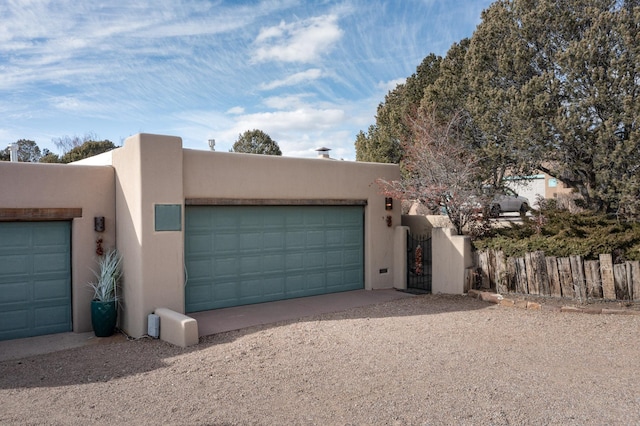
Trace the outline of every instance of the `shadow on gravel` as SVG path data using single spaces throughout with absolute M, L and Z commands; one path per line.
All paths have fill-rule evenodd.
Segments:
M 303 322 L 334 321 L 361 319 L 409 317 L 415 316 L 417 322 L 420 316 L 486 309 L 492 305 L 466 296 L 432 295 L 419 295 L 381 303 L 330 313 L 309 316 L 267 324 L 252 326 L 238 330 L 201 337 L 198 345 L 186 348 L 181 348 L 156 339 L 146 338 L 96 345 L 91 345 L 47 354 L 0 362 L 0 389 L 39 388 L 50 388 L 81 384 L 105 383 L 131 376 L 141 376 L 141 380 L 145 380 L 145 374 L 154 371 L 173 367 L 170 358 L 203 350 L 213 346 L 230 343 L 245 336 L 262 331 Z

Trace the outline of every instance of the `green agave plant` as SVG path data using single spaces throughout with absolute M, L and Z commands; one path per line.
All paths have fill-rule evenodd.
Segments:
M 116 249 L 109 250 L 98 260 L 99 270 L 92 270 L 97 280 L 88 284 L 94 291 L 93 300 L 104 302 L 119 301 L 118 288 L 122 274 L 121 267 L 122 259 Z

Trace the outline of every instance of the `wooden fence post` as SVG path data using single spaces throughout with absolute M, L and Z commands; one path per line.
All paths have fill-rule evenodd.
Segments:
M 516 272 L 516 292 L 522 294 L 527 294 L 529 293 L 527 277 L 527 272 L 526 263 L 524 258 L 515 258 Z
M 587 296 L 593 298 L 602 298 L 602 283 L 600 275 L 600 266 L 599 261 L 595 260 L 584 261 L 585 276 L 587 291 Z
M 516 258 L 510 256 L 507 260 L 506 270 L 508 291 L 512 293 L 517 292 L 517 265 Z
M 616 298 L 616 293 L 614 281 L 613 264 L 612 258 L 611 254 L 600 254 L 599 256 L 601 277 L 602 283 L 603 295 L 604 299 L 615 300 Z
M 571 267 L 571 263 L 569 258 L 564 257 L 557 259 L 559 274 L 560 281 L 562 293 L 562 297 L 569 298 L 575 298 L 575 290 L 573 287 L 573 281 Z
M 615 264 L 613 268 L 616 296 L 618 300 L 630 300 L 629 295 L 629 287 L 627 279 L 627 269 L 625 264 Z
M 587 294 L 586 293 L 585 277 L 583 263 L 581 256 L 570 256 L 571 269 L 573 278 L 573 284 L 577 297 L 581 303 L 585 303 Z
M 497 293 L 502 294 L 508 292 L 508 283 L 507 278 L 505 257 L 504 252 L 500 251 L 495 251 L 493 258 L 495 263 L 493 268 L 494 274 L 494 279 Z
M 545 258 L 547 274 L 549 282 L 549 288 L 551 296 L 556 297 L 561 297 L 562 294 L 561 289 L 560 279 L 558 269 L 557 259 L 553 255 Z
M 631 272 L 631 283 L 630 288 L 632 288 L 632 295 L 633 300 L 640 301 L 640 261 L 631 261 L 627 263 L 627 267 Z
M 478 265 L 481 272 L 481 289 L 491 289 L 490 274 L 489 252 L 490 251 L 486 250 L 478 253 Z
M 535 258 L 534 253 L 529 252 L 525 254 L 526 276 L 528 288 L 528 294 L 540 295 L 540 291 L 539 282 L 537 278 L 537 273 L 535 263 Z

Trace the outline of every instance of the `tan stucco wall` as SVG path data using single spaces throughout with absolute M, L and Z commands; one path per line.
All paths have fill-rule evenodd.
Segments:
M 82 217 L 72 219 L 71 251 L 72 289 L 72 323 L 74 332 L 91 331 L 90 304 L 92 293 L 86 284 L 94 279 L 92 269 L 97 269 L 96 238 L 103 237 L 103 248 L 114 248 L 116 243 L 115 237 L 114 170 L 110 167 L 100 167 L 54 164 L 14 163 L 0 162 L 0 208 L 82 208 Z M 105 216 L 105 232 L 97 234 L 94 230 L 94 216 Z

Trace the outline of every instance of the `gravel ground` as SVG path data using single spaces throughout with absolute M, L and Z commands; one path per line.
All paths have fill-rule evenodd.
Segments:
M 640 424 L 640 342 L 638 335 L 640 316 L 569 314 L 543 310 L 531 311 L 493 305 L 465 296 L 424 295 L 347 311 L 230 332 L 204 338 L 197 346 L 183 349 L 155 340 L 145 339 L 98 345 L 0 363 L 0 424 L 270 424 L 331 425 L 548 424 L 567 425 Z

